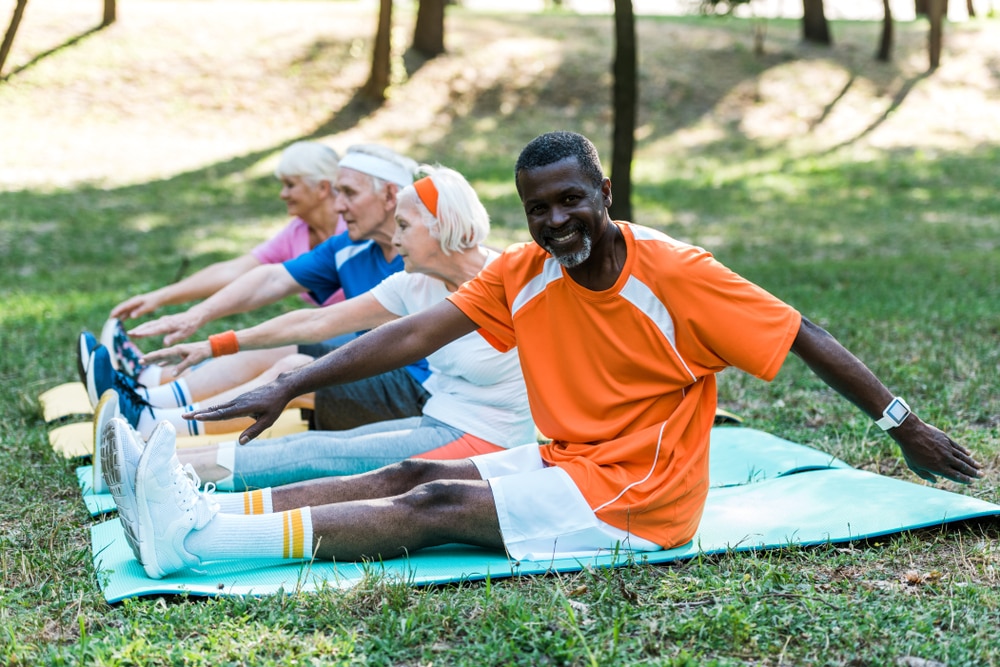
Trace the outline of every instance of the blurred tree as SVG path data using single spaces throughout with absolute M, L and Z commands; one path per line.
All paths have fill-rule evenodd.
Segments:
M 412 45 L 412 49 L 429 58 L 445 53 L 444 38 L 444 21 L 446 0 L 420 0 L 416 20 Z
M 17 0 L 12 16 L 11 21 L 6 32 L 2 43 L 0 43 L 0 72 L 2 72 L 3 66 L 12 46 L 14 38 L 22 18 L 28 0 Z
M 883 0 L 884 18 L 879 47 L 877 52 L 876 59 L 883 62 L 889 62 L 891 59 L 893 40 L 893 19 L 890 4 L 890 0 Z
M 917 16 L 921 16 L 928 17 L 930 14 L 930 4 L 931 0 L 914 0 L 915 12 Z M 942 0 L 943 4 L 942 13 L 947 16 L 948 6 L 948 0 Z
M 104 0 L 104 8 L 101 26 L 103 27 L 108 26 L 115 22 L 116 18 L 116 0 Z
M 389 83 L 391 72 L 391 38 L 392 16 L 392 0 L 380 0 L 380 8 L 377 29 L 373 47 L 371 75 L 360 93 L 366 98 L 376 103 L 384 102 Z
M 632 221 L 631 190 L 631 167 L 634 151 L 634 139 L 638 101 L 637 66 L 637 51 L 634 14 L 631 0 L 615 0 L 615 55 L 613 67 L 613 91 L 614 127 L 613 131 L 611 179 L 614 186 L 614 195 L 610 212 L 613 219 Z
M 934 70 L 939 67 L 941 55 L 943 38 L 943 20 L 946 10 L 947 0 L 928 0 L 927 12 L 930 25 L 928 50 L 929 48 L 929 69 Z
M 802 32 L 803 40 L 817 44 L 828 45 L 832 45 L 832 38 L 829 30 L 829 26 L 824 11 L 823 0 L 803 0 L 803 15 Z

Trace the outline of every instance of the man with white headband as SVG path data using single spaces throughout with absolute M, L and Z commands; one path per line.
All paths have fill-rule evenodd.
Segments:
M 256 267 L 209 298 L 181 313 L 165 316 L 138 326 L 129 332 L 134 337 L 162 336 L 166 346 L 188 338 L 204 325 L 219 318 L 256 309 L 305 290 L 320 303 L 340 288 L 347 299 L 367 292 L 386 277 L 403 269 L 403 263 L 392 243 L 396 227 L 394 215 L 398 190 L 412 183 L 417 163 L 379 145 L 356 145 L 349 148 L 340 162 L 336 183 L 336 208 L 347 224 L 347 231 L 324 242 L 308 253 L 283 263 Z M 317 428 L 339 430 L 384 420 L 419 415 L 428 395 L 422 384 L 429 372 L 425 361 L 421 360 L 392 374 L 392 378 L 375 378 L 378 389 L 370 387 L 370 380 L 316 392 Z M 201 393 L 211 396 L 219 392 L 218 382 L 200 392 L 189 375 L 185 393 L 189 403 L 199 400 Z M 331 342 L 300 347 L 297 352 L 313 357 L 320 357 L 336 345 Z M 111 385 L 127 398 L 132 393 L 121 375 L 113 375 Z M 215 337 L 221 353 L 232 353 L 224 333 Z M 210 365 L 194 371 L 202 375 L 211 374 Z M 91 369 L 90 375 L 97 375 L 100 369 Z M 99 387 L 94 389 L 98 394 L 108 387 Z

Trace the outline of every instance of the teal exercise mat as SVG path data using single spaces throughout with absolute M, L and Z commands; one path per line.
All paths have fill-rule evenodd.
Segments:
M 805 470 L 832 467 L 849 467 L 846 463 L 818 450 L 786 440 L 765 432 L 746 428 L 725 426 L 712 428 L 710 443 L 710 486 L 717 487 L 745 484 Z M 79 466 L 76 471 L 83 499 L 91 515 L 96 516 L 116 510 L 110 493 L 94 494 L 92 490 L 92 466 Z
M 288 563 L 256 559 L 214 562 L 158 580 L 147 579 L 126 543 L 118 518 L 95 524 L 91 530 L 94 565 L 106 600 L 111 604 L 131 597 L 184 593 L 202 596 L 261 595 L 315 590 L 320 587 L 350 587 L 372 572 L 418 585 L 580 570 L 589 567 L 614 567 L 634 562 L 660 564 L 704 554 L 844 542 L 976 518 L 1000 515 L 999 505 L 928 486 L 902 481 L 847 467 L 813 469 L 745 484 L 710 488 L 700 527 L 692 543 L 673 549 L 653 552 L 609 554 L 592 558 L 513 562 L 499 553 L 471 547 L 452 545 L 418 551 L 407 557 L 370 564 L 315 562 Z

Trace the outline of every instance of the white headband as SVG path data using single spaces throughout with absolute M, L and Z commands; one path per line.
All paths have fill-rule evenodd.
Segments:
M 365 153 L 357 152 L 348 152 L 339 162 L 339 168 L 348 168 L 382 180 L 397 184 L 402 188 L 412 184 L 413 180 L 412 173 L 403 167 L 386 159 Z

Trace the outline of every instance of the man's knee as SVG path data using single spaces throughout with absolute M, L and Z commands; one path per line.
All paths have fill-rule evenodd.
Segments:
M 415 489 L 417 487 L 443 481 L 474 480 L 480 479 L 476 467 L 468 460 L 442 460 L 420 459 L 406 459 L 381 468 L 382 474 L 391 478 L 397 488 Z

